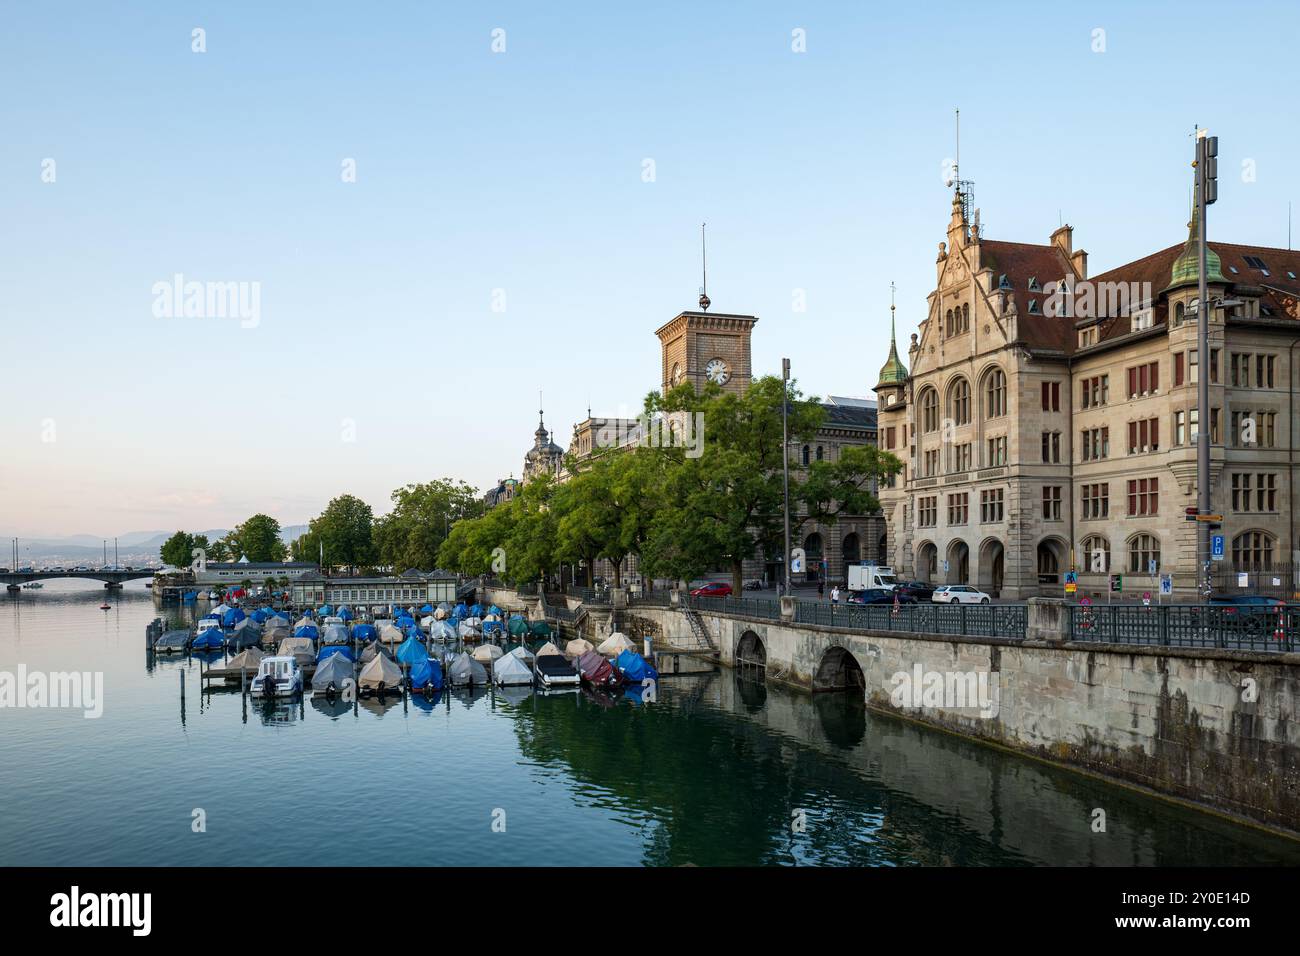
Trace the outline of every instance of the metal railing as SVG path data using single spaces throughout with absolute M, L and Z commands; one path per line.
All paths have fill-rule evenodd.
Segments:
M 628 592 L 627 601 L 629 607 L 635 606 L 666 607 L 671 606 L 671 594 L 666 588 L 648 593 L 640 592 Z
M 1027 628 L 1027 607 L 1023 605 L 901 604 L 896 610 L 892 604 L 859 605 L 855 604 L 840 605 L 801 600 L 796 603 L 795 622 L 860 630 L 894 631 L 908 633 L 948 634 L 959 636 L 1000 637 L 1016 640 L 1024 640 Z
M 776 620 L 781 618 L 779 599 L 694 596 L 684 596 L 689 606 L 700 611 Z
M 1280 610 L 1265 606 L 1167 605 L 1095 605 L 1070 607 L 1069 635 L 1071 640 L 1106 644 L 1228 649 L 1290 653 L 1300 650 L 1300 606 L 1282 606 Z

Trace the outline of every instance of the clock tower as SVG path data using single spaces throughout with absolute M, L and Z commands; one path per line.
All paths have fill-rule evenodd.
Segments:
M 665 393 L 677 384 L 688 381 L 698 389 L 707 381 L 714 381 L 728 391 L 743 392 L 752 381 L 751 334 L 758 317 L 746 315 L 685 311 L 657 330 L 661 345 L 662 371 L 662 388 Z

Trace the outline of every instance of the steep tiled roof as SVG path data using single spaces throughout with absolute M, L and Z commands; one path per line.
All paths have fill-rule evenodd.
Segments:
M 1072 320 L 1067 317 L 1043 315 L 1046 292 L 1029 290 L 1029 279 L 1036 278 L 1040 288 L 1073 274 L 1070 264 L 1057 246 L 980 239 L 980 267 L 993 269 L 995 290 L 1001 277 L 1005 274 L 1019 317 L 1018 325 L 1020 336 L 1030 348 L 1069 351 L 1075 339 Z M 1036 301 L 1039 314 L 1030 312 L 1030 301 Z

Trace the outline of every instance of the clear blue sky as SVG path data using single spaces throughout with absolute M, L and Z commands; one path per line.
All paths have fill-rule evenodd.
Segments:
M 1063 216 L 1097 272 L 1184 239 L 1194 123 L 1221 136 L 1221 189 L 1211 228 L 1223 240 L 1286 245 L 1288 200 L 1300 200 L 1295 182 L 1294 5 L 829 3 L 485 4 L 50 3 L 6 5 L 0 17 L 0 320 L 0 403 L 0 531 L 29 535 L 229 526 L 258 510 L 303 523 L 337 493 L 356 493 L 384 513 L 393 487 L 446 474 L 482 486 L 519 470 L 536 422 L 538 388 L 560 445 L 585 413 L 632 411 L 660 376 L 655 328 L 695 301 L 699 283 L 699 222 L 709 221 L 709 291 L 716 310 L 758 314 L 753 350 L 757 371 L 775 371 L 786 354 L 806 392 L 868 396 L 887 349 L 889 282 L 897 282 L 902 341 L 922 315 L 950 205 L 940 169 L 953 152 L 953 107 L 962 108 L 961 159 L 990 238 L 1044 242 Z M 179 273 L 189 279 L 260 282 L 260 321 L 155 318 L 153 284 Z M 1192 56 L 1210 44 L 1202 82 L 1193 80 Z M 192 28 L 206 29 L 207 53 L 191 53 Z M 807 53 L 791 52 L 793 29 L 806 29 Z M 340 181 L 345 158 L 357 161 L 357 182 Z M 806 290 L 807 313 L 792 312 L 794 289 Z M 505 29 L 506 52 L 491 52 L 493 29 Z M 43 160 L 55 159 L 56 182 L 41 182 Z M 506 312 L 492 311 L 493 289 L 505 290 Z M 1093 52 L 1093 29 L 1105 29 L 1105 53 Z M 1254 160 L 1255 182 L 1241 180 L 1242 160 Z M 644 159 L 655 160 L 655 182 L 642 182 Z

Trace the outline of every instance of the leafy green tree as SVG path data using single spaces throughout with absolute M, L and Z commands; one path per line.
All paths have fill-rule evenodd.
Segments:
M 354 496 L 342 495 L 331 500 L 323 513 L 309 523 L 309 534 L 314 535 L 318 543 L 323 543 L 326 563 L 331 566 L 345 565 L 353 572 L 358 565 L 373 563 L 375 556 L 373 533 L 373 513 L 369 505 Z
M 783 540 L 782 447 L 782 405 L 787 402 L 790 446 L 812 441 L 826 413 L 815 398 L 804 399 L 792 382 L 787 389 L 779 378 L 768 376 L 756 379 L 742 395 L 726 392 L 711 382 L 700 391 L 682 385 L 662 397 L 652 394 L 650 404 L 654 410 L 671 415 L 679 413 L 703 415 L 702 453 L 692 458 L 680 448 L 666 450 L 678 457 L 667 473 L 663 506 L 657 510 L 643 546 L 642 561 L 650 572 L 688 579 L 716 566 L 730 567 L 733 589 L 739 594 L 744 560 L 781 549 Z M 829 523 L 843 513 L 866 513 L 877 506 L 870 489 L 872 482 L 900 466 L 895 457 L 870 449 L 847 449 L 837 462 L 822 462 L 804 471 L 793 462 L 790 487 L 792 520 L 801 503 L 812 512 L 798 523 L 815 520 Z
M 464 518 L 474 518 L 483 513 L 484 505 L 472 486 L 445 478 L 419 484 L 409 484 L 392 492 L 393 510 L 375 522 L 374 537 L 378 560 L 400 572 L 408 568 L 431 570 L 438 566 L 439 551 L 455 522 Z
M 203 548 L 208 562 L 227 562 L 233 560 L 229 547 L 223 538 L 208 544 L 205 535 L 195 535 L 195 548 Z
M 229 533 L 226 539 L 232 551 L 248 558 L 250 562 L 276 562 L 284 560 L 287 550 L 280 536 L 280 525 L 277 520 L 264 514 L 258 513 L 246 520 Z
M 194 536 L 184 531 L 177 531 L 165 541 L 160 550 L 160 556 L 164 564 L 182 568 L 188 567 L 192 559 L 192 550 L 194 546 Z

